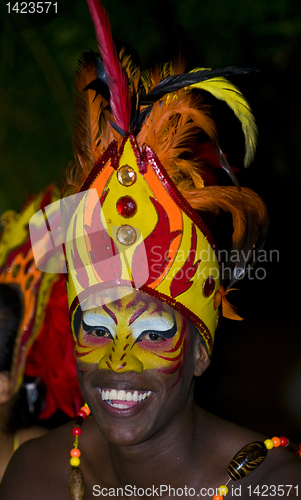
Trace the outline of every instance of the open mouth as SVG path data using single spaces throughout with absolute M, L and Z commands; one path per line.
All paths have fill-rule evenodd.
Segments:
M 111 406 L 115 408 L 122 409 L 128 409 L 146 400 L 150 395 L 152 391 L 130 391 L 120 390 L 118 391 L 114 389 L 102 389 L 101 394 L 102 400 Z

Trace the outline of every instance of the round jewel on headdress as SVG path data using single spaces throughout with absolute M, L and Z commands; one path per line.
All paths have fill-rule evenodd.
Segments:
M 117 174 L 117 178 L 120 184 L 124 186 L 128 187 L 134 184 L 136 181 L 137 176 L 133 168 L 126 164 L 125 164 L 118 170 Z
M 132 226 L 128 225 L 123 225 L 118 228 L 116 235 L 118 241 L 122 244 L 127 246 L 132 244 L 136 241 L 137 235 L 135 230 Z
M 213 277 L 212 276 L 208 276 L 208 277 L 204 283 L 203 286 L 203 293 L 206 298 L 210 297 L 214 291 L 215 289 L 215 281 Z
M 128 218 L 134 216 L 137 211 L 137 204 L 135 200 L 131 197 L 129 196 L 124 196 L 120 198 L 119 199 L 116 205 L 118 213 L 122 216 L 126 218 Z

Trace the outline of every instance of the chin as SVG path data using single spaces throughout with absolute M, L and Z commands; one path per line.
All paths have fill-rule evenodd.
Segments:
M 138 415 L 130 417 L 119 416 L 110 418 L 106 417 L 104 418 L 102 413 L 98 412 L 94 417 L 99 430 L 105 439 L 110 443 L 119 446 L 129 446 L 139 444 L 148 440 L 152 435 L 156 433 L 157 428 L 155 415 L 152 419 L 150 415 Z

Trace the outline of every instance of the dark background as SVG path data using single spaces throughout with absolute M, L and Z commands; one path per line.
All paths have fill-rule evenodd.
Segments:
M 159 0 L 102 0 L 109 14 L 114 36 L 131 44 L 139 52 L 144 69 L 158 59 L 165 61 L 172 58 L 178 46 L 186 56 L 189 68 L 197 66 L 215 68 L 233 65 L 257 68 L 255 72 L 236 81 L 252 106 L 259 128 L 258 150 L 253 165 L 239 176 L 241 184 L 254 188 L 262 197 L 268 206 L 271 222 L 266 251 L 274 250 L 272 262 L 257 263 L 258 276 L 266 279 L 245 279 L 238 284 L 240 291 L 231 293 L 229 300 L 238 305 L 244 318 L 243 322 L 224 321 L 217 333 L 215 350 L 211 366 L 198 385 L 197 398 L 202 405 L 220 416 L 270 435 L 287 435 L 301 440 L 301 339 L 299 321 L 300 242 L 301 132 L 301 10 L 299 0 Z M 7 1 L 3 0 L 0 6 L 1 47 L 0 58 L 0 214 L 9 209 L 20 210 L 28 195 L 36 193 L 51 182 L 60 184 L 62 172 L 72 158 L 71 142 L 74 125 L 73 94 L 73 75 L 80 53 L 97 47 L 91 20 L 84 0 L 58 0 L 59 14 L 41 18 L 7 14 Z M 243 139 L 238 124 L 231 121 L 221 125 L 220 139 L 233 165 L 241 167 L 243 158 Z

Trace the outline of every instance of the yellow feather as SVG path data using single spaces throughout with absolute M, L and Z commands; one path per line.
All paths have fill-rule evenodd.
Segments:
M 216 77 L 202 82 L 190 85 L 188 88 L 197 88 L 208 92 L 218 99 L 226 102 L 228 106 L 232 109 L 238 119 L 240 120 L 245 138 L 245 152 L 244 165 L 248 168 L 254 157 L 257 141 L 257 127 L 249 104 L 237 87 L 223 77 Z M 191 71 L 193 72 L 198 71 L 203 68 L 197 68 Z

